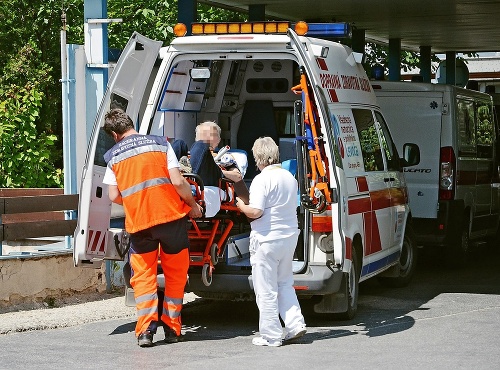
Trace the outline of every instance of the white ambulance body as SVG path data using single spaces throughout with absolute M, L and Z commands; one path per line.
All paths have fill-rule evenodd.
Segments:
M 498 133 L 494 123 L 493 106 L 491 95 L 450 85 L 409 82 L 373 81 L 373 89 L 389 126 L 398 150 L 402 150 L 404 143 L 413 142 L 419 146 L 421 156 L 419 166 L 411 166 L 404 169 L 407 182 L 416 240 L 421 245 L 446 247 L 446 258 L 451 263 L 466 262 L 469 240 L 478 240 L 494 235 L 498 228 L 499 219 L 498 178 Z
M 289 29 L 286 34 L 232 34 L 177 37 L 167 48 L 136 33 L 131 37 L 109 81 L 108 88 L 97 116 L 83 172 L 78 219 L 74 242 L 74 261 L 76 266 L 99 267 L 104 259 L 124 259 L 127 238 L 123 228 L 122 207 L 110 203 L 102 180 L 106 166 L 102 156 L 114 143 L 103 131 L 104 115 L 111 107 L 120 106 L 137 122 L 141 133 L 163 135 L 171 140 L 182 139 L 190 146 L 193 142 L 196 125 L 205 120 L 214 120 L 222 127 L 222 144 L 247 151 L 250 164 L 244 180 L 249 185 L 256 173 L 251 151 L 254 140 L 261 136 L 271 136 L 279 144 L 282 160 L 296 163 L 300 193 L 297 198 L 299 224 L 301 232 L 294 260 L 294 284 L 299 298 L 317 298 L 316 311 L 337 313 L 345 317 L 352 317 L 356 311 L 359 282 L 377 275 L 391 285 L 406 285 L 412 277 L 416 261 L 416 251 L 412 236 L 405 183 L 399 158 L 363 67 L 349 48 L 334 42 L 302 36 Z M 222 257 L 213 270 L 210 285 L 204 284 L 201 267 L 191 265 L 186 290 L 204 297 L 230 299 L 252 298 L 252 284 L 248 250 L 250 226 L 245 219 L 230 235 Z M 311 141 L 304 123 L 302 95 L 293 93 L 290 89 L 300 83 L 302 70 L 310 85 L 309 94 L 314 107 L 313 117 L 319 124 L 315 137 Z M 311 179 L 310 146 L 318 142 L 323 151 L 319 162 L 326 171 L 316 185 Z M 159 287 L 164 283 L 159 275 Z

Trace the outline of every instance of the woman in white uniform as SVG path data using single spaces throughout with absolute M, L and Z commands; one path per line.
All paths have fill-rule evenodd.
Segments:
M 271 137 L 264 137 L 256 140 L 252 148 L 256 164 L 261 172 L 253 180 L 250 186 L 250 198 L 248 206 L 237 197 L 237 206 L 249 219 L 254 219 L 251 223 L 250 248 L 252 271 L 252 278 L 257 305 L 259 309 L 259 328 L 260 336 L 253 338 L 252 344 L 262 346 L 278 346 L 282 344 L 283 329 L 279 319 L 280 315 L 285 325 L 285 341 L 299 338 L 306 333 L 306 326 L 293 285 L 293 270 L 292 266 L 293 256 L 299 233 L 296 211 L 298 183 L 291 173 L 281 167 L 279 163 L 279 148 Z

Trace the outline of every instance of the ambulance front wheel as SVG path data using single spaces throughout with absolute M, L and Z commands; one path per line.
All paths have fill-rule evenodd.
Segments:
M 406 228 L 399 259 L 399 264 L 394 267 L 398 270 L 396 276 L 387 277 L 383 276 L 378 278 L 379 282 L 385 286 L 394 287 L 403 287 L 408 285 L 413 277 L 417 266 L 417 259 L 418 251 L 412 227 L 409 223 Z
M 212 270 L 210 264 L 207 263 L 203 265 L 202 272 L 202 281 L 206 287 L 210 286 L 212 282 Z

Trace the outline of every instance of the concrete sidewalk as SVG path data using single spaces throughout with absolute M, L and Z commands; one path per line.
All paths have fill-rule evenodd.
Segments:
M 129 318 L 134 322 L 136 318 L 136 312 L 135 307 L 126 307 L 124 295 L 110 294 L 105 293 L 100 295 L 101 299 L 86 302 L 78 304 L 72 304 L 56 308 L 43 308 L 25 311 L 9 312 L 0 314 L 0 334 L 57 328 L 74 326 L 97 321 L 116 319 Z M 191 293 L 186 293 L 184 299 L 184 304 L 191 304 L 200 298 Z M 84 295 L 81 299 L 86 299 Z

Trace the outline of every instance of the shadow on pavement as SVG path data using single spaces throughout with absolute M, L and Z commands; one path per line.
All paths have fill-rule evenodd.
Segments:
M 493 243 L 489 245 L 481 245 L 472 250 L 467 265 L 460 268 L 448 268 L 443 262 L 441 250 L 426 248 L 419 250 L 419 262 L 413 281 L 405 288 L 388 288 L 379 283 L 376 278 L 368 280 L 360 285 L 360 293 L 357 314 L 353 320 L 343 321 L 335 321 L 331 315 L 314 313 L 312 300 L 301 300 L 301 305 L 309 331 L 297 342 L 308 343 L 329 338 L 356 335 L 364 335 L 370 337 L 377 337 L 409 330 L 415 325 L 415 317 L 420 317 L 430 310 L 429 303 L 441 295 L 448 293 L 468 293 L 488 295 L 500 295 L 500 245 Z M 254 335 L 258 330 L 258 312 L 255 302 L 232 302 L 200 299 L 194 304 L 185 306 L 183 310 L 183 331 L 186 341 L 200 341 L 226 339 Z M 134 330 L 135 322 L 130 322 L 116 328 L 111 334 L 121 334 Z M 158 329 L 158 336 L 163 337 L 162 329 Z

